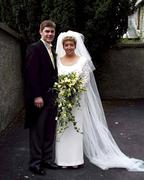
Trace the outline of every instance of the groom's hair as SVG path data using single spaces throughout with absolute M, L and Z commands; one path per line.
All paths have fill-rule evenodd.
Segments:
M 54 23 L 52 20 L 45 20 L 41 22 L 40 27 L 40 31 L 41 31 L 46 27 L 51 27 L 55 29 L 56 27 L 55 21 Z

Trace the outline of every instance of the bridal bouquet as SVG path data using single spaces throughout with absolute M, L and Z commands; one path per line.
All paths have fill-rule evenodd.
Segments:
M 58 95 L 56 102 L 57 102 L 58 106 L 58 113 L 56 118 L 57 122 L 57 132 L 58 134 L 62 134 L 68 126 L 70 122 L 73 124 L 74 128 L 77 132 L 80 132 L 80 130 L 77 126 L 77 123 L 73 114 L 72 115 L 72 111 L 75 107 L 79 107 L 80 105 L 80 97 L 82 93 L 82 92 L 86 91 L 86 88 L 84 86 L 84 79 L 77 73 L 73 72 L 65 75 L 60 75 L 58 80 L 59 81 L 54 84 L 54 89 L 57 91 Z

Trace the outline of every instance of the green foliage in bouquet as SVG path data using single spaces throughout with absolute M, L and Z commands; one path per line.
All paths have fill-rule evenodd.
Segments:
M 54 85 L 54 89 L 58 92 L 58 97 L 56 101 L 58 105 L 58 113 L 56 118 L 57 122 L 57 133 L 59 134 L 63 134 L 63 133 L 68 127 L 70 122 L 71 123 L 72 123 L 74 127 L 74 129 L 78 132 L 80 132 L 80 130 L 77 126 L 77 123 L 74 116 L 72 112 L 77 106 L 77 109 L 80 105 L 80 98 L 82 93 L 86 91 L 86 89 L 84 85 L 84 80 L 81 76 L 76 73 L 73 73 L 75 72 L 64 75 L 60 75 L 59 78 L 58 83 L 57 81 Z

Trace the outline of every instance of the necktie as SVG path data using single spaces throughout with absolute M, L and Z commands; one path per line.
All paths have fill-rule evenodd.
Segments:
M 52 62 L 54 69 L 55 67 L 54 58 L 52 52 L 50 44 L 47 49 L 48 49 L 48 52 Z

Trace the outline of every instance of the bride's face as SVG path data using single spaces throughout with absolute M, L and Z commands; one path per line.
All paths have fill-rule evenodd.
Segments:
M 68 54 L 69 56 L 74 54 L 75 52 L 76 45 L 74 41 L 72 40 L 66 40 L 63 45 L 63 47 L 67 56 Z

